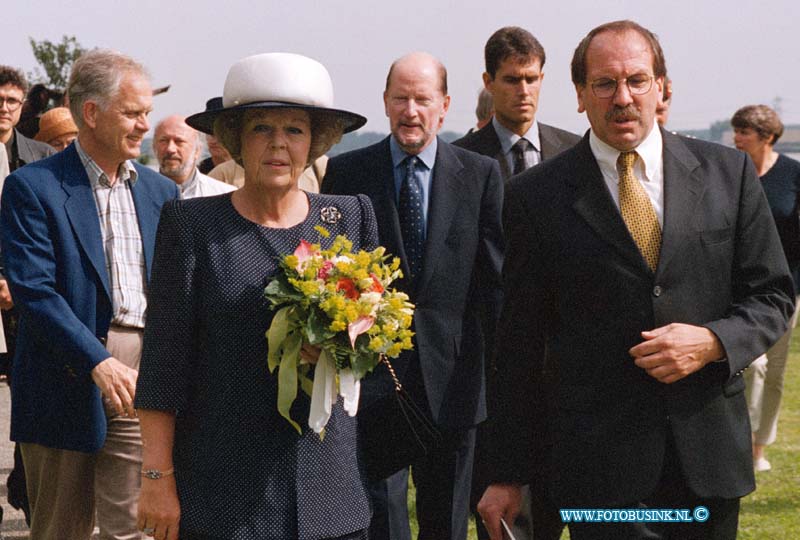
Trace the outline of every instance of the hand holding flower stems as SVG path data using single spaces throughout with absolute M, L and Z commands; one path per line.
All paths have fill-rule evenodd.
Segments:
M 384 248 L 353 253 L 351 243 L 345 236 L 337 236 L 328 250 L 302 240 L 293 254 L 284 256 L 280 263 L 281 271 L 266 288 L 265 295 L 277 311 L 267 334 L 269 345 L 268 362 L 271 373 L 278 369 L 278 411 L 301 433 L 301 427 L 290 417 L 290 408 L 297 395 L 298 387 L 311 397 L 310 427 L 316 432 L 322 434 L 338 395 L 343 396 L 345 409 L 353 417 L 357 412 L 360 380 L 378 364 L 382 354 L 395 359 L 402 351 L 413 347 L 411 325 L 414 307 L 405 293 L 387 289 L 391 282 L 402 276 L 397 257 L 388 265 Z M 316 227 L 321 236 L 326 238 L 330 235 L 325 228 Z M 315 362 L 313 381 L 308 377 Z
M 320 347 L 315 346 L 308 344 L 302 344 L 300 352 L 300 357 L 301 361 L 314 365 L 316 364 L 322 351 Z

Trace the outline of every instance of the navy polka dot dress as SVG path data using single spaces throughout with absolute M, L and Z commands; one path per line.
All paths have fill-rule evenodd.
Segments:
M 153 265 L 143 354 L 135 404 L 140 409 L 177 411 L 174 458 L 181 509 L 180 535 L 237 540 L 285 539 L 363 538 L 370 519 L 369 501 L 357 459 L 356 421 L 337 404 L 328 423 L 324 440 L 307 428 L 309 399 L 300 392 L 291 414 L 305 429 L 301 436 L 277 413 L 277 378 L 268 372 L 266 332 L 273 314 L 262 292 L 278 269 L 278 256 L 293 252 L 301 240 L 321 241 L 313 226 L 322 225 L 332 233 L 322 246 L 329 246 L 336 234 L 346 234 L 355 248 L 373 249 L 377 243 L 377 226 L 369 198 L 309 194 L 310 210 L 305 222 L 287 229 L 271 229 L 248 221 L 234 209 L 229 195 L 169 202 L 162 211 Z

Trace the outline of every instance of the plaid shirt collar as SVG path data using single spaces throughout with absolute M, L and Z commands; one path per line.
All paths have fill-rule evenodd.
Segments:
M 82 147 L 77 138 L 75 141 L 75 147 L 89 178 L 93 190 L 101 186 L 107 188 L 111 187 L 109 179 L 105 172 L 101 168 L 86 152 Z M 118 180 L 123 182 L 129 181 L 131 186 L 135 184 L 138 178 L 138 173 L 129 159 L 120 164 L 117 173 Z

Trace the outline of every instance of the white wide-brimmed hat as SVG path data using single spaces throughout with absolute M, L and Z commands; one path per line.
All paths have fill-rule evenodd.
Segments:
M 301 55 L 289 53 L 265 53 L 247 57 L 238 61 L 230 68 L 225 82 L 222 100 L 222 107 L 216 109 L 207 107 L 206 111 L 189 116 L 186 123 L 202 132 L 213 134 L 214 121 L 219 115 L 228 111 L 265 108 L 298 108 L 311 111 L 321 111 L 343 120 L 345 133 L 356 130 L 366 123 L 366 118 L 355 113 L 333 108 L 333 86 L 327 70 L 322 64 L 312 59 Z

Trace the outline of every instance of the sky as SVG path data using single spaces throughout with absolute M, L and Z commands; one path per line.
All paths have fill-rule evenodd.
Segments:
M 155 97 L 152 124 L 171 114 L 189 114 L 203 110 L 206 99 L 221 94 L 228 67 L 241 57 L 264 52 L 293 52 L 312 57 L 327 66 L 333 80 L 336 107 L 359 112 L 370 120 L 362 131 L 389 132 L 381 98 L 386 74 L 393 59 L 415 50 L 425 50 L 440 58 L 448 69 L 451 106 L 443 130 L 465 132 L 475 123 L 474 110 L 483 70 L 483 48 L 488 37 L 501 26 L 516 25 L 530 30 L 544 46 L 547 54 L 537 119 L 581 134 L 589 126 L 584 115 L 578 114 L 574 88 L 570 81 L 569 65 L 574 49 L 590 29 L 604 22 L 630 17 L 659 35 L 674 90 L 670 129 L 706 129 L 713 121 L 729 119 L 740 106 L 756 103 L 775 104 L 780 97 L 780 114 L 785 124 L 800 123 L 800 0 L 778 0 L 767 2 L 689 0 L 555 0 L 544 2 L 513 0 L 413 0 L 387 2 L 363 0 L 183 0 L 140 0 L 135 2 L 111 0 L 39 0 L 35 2 L 10 2 L 4 9 L 3 33 L 4 49 L 0 61 L 31 72 L 36 65 L 28 39 L 59 41 L 63 35 L 74 35 L 83 46 L 111 48 L 129 54 L 147 66 L 152 73 L 154 86 L 171 85 L 169 93 Z

